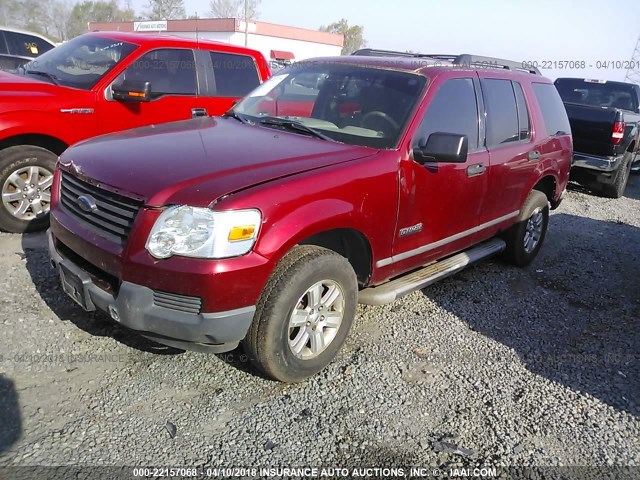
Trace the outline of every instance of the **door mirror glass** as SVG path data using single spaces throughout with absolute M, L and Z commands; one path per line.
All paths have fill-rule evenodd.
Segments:
M 149 81 L 131 80 L 126 79 L 118 83 L 114 83 L 112 86 L 112 95 L 114 100 L 129 102 L 147 102 L 150 100 L 151 92 L 151 85 Z
M 419 141 L 418 146 L 414 147 L 413 152 L 414 160 L 421 164 L 429 162 L 454 163 L 465 163 L 467 158 L 468 150 L 468 139 L 466 135 L 441 132 L 434 132 L 425 140 L 423 139 Z

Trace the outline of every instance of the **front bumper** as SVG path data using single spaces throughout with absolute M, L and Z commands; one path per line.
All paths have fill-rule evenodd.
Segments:
M 593 173 L 610 173 L 615 171 L 622 162 L 624 155 L 605 157 L 590 155 L 582 153 L 574 152 L 572 163 L 572 168 L 582 168 L 595 171 Z
M 225 352 L 234 349 L 245 336 L 251 324 L 255 311 L 255 305 L 233 310 L 211 313 L 188 313 L 154 304 L 154 290 L 144 286 L 129 282 L 122 282 L 115 295 L 98 286 L 92 275 L 64 256 L 56 247 L 53 235 L 50 230 L 47 234 L 50 255 L 52 263 L 59 271 L 63 288 L 70 297 L 88 311 L 101 310 L 108 313 L 114 320 L 146 337 L 163 344 L 183 349 L 215 353 Z

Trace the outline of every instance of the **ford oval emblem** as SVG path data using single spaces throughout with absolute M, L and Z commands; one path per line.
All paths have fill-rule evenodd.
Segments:
M 87 213 L 95 212 L 98 208 L 95 200 L 92 196 L 88 195 L 82 195 L 77 198 L 76 202 L 80 209 Z

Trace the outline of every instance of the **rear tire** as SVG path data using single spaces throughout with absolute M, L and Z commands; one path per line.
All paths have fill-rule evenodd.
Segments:
M 549 219 L 549 203 L 545 194 L 536 190 L 532 190 L 526 199 L 521 210 L 516 224 L 509 229 L 504 236 L 507 245 L 503 256 L 508 262 L 521 267 L 528 266 L 536 257 L 542 245 L 545 238 Z
M 298 246 L 285 256 L 275 269 L 260 298 L 253 322 L 244 341 L 245 349 L 255 366 L 271 378 L 284 382 L 299 382 L 317 373 L 329 364 L 338 353 L 347 336 L 355 315 L 357 300 L 357 280 L 354 270 L 346 259 L 333 251 L 315 246 Z
M 29 145 L 20 145 L 6 148 L 0 151 L 0 229 L 12 233 L 19 233 L 43 230 L 48 227 L 51 190 L 57 157 L 53 152 L 40 147 Z
M 633 155 L 629 152 L 626 152 L 622 161 L 619 167 L 614 174 L 612 184 L 603 184 L 601 187 L 601 192 L 604 197 L 611 198 L 618 198 L 622 197 L 626 188 L 630 174 L 632 163 L 632 159 Z

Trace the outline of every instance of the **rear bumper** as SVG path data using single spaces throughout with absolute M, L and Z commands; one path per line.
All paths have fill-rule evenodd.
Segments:
M 608 157 L 595 156 L 582 153 L 574 152 L 572 163 L 572 168 L 580 168 L 592 170 L 596 173 L 614 172 L 622 162 L 624 155 Z
M 187 313 L 155 304 L 154 290 L 144 286 L 129 282 L 122 282 L 116 294 L 112 294 L 96 284 L 92 275 L 67 258 L 57 249 L 53 234 L 49 230 L 47 234 L 50 255 L 52 263 L 59 271 L 64 291 L 87 311 L 101 310 L 108 313 L 114 320 L 146 337 L 163 344 L 183 349 L 216 353 L 233 350 L 245 336 L 252 322 L 256 306 L 249 306 L 233 310 L 211 313 Z

